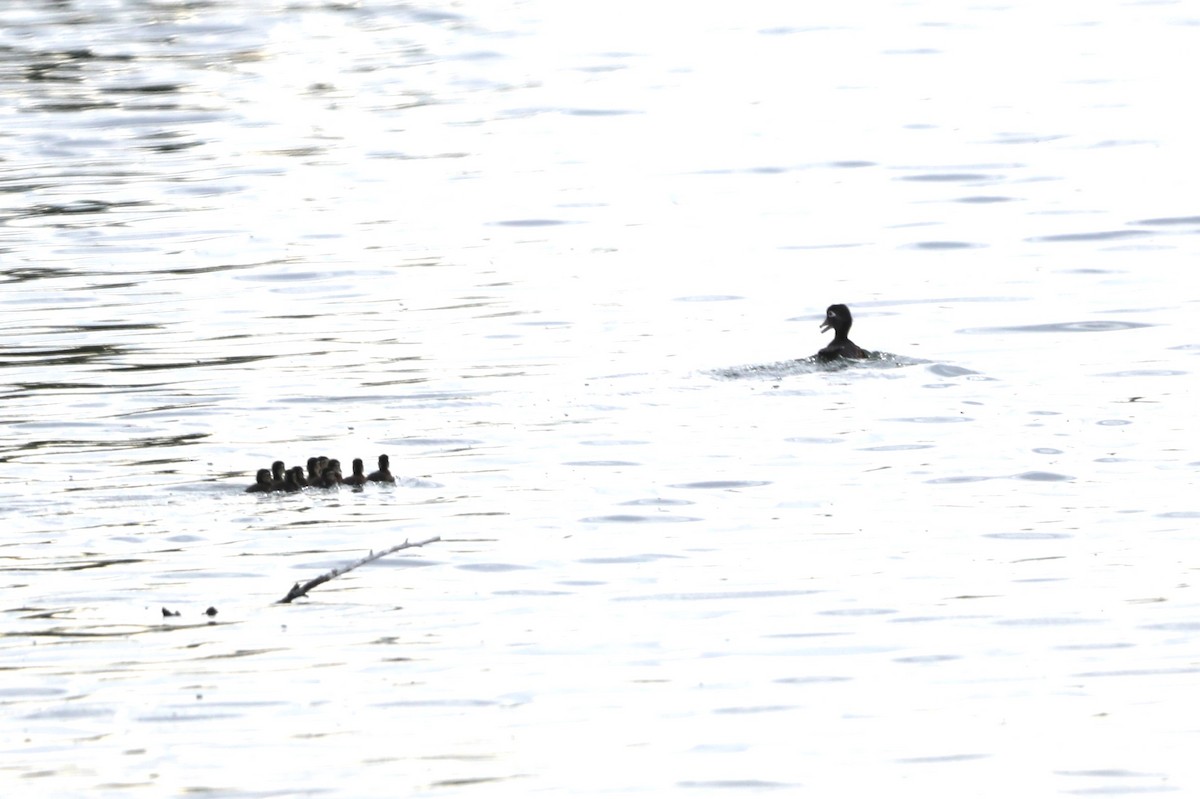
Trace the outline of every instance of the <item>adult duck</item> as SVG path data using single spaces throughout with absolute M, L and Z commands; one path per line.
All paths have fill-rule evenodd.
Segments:
M 828 362 L 843 359 L 865 359 L 870 357 L 869 353 L 850 340 L 848 334 L 853 322 L 852 314 L 845 304 L 835 304 L 828 307 L 825 319 L 820 328 L 822 332 L 832 329 L 835 333 L 833 340 L 816 354 L 816 359 L 821 362 Z

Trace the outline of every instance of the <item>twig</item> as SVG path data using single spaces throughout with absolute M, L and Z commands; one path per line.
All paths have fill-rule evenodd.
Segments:
M 284 604 L 291 603 L 294 599 L 305 596 L 312 589 L 324 583 L 363 565 L 398 551 L 409 548 L 418 547 L 441 540 L 437 536 L 418 542 L 412 542 L 406 541 L 401 544 L 379 552 L 374 552 L 363 558 L 345 566 L 336 568 L 313 579 L 302 585 L 297 581 L 286 596 L 276 602 L 276 604 Z

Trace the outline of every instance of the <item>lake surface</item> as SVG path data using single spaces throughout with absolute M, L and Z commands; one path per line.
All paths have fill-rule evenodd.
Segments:
M 704 4 L 10 0 L 0 11 L 0 495 L 3 620 L 0 790 L 19 796 L 244 796 L 746 795 L 978 797 L 1197 794 L 1200 723 L 1189 699 L 1200 687 L 1197 404 L 1200 123 L 1193 106 L 1198 9 L 1184 2 Z M 373 460 L 390 453 L 396 486 L 246 495 L 256 469 L 318 455 Z M 835 301 L 855 311 L 854 341 L 884 355 L 844 369 L 805 360 L 829 340 L 817 327 Z M 296 583 L 395 544 L 434 538 L 326 583 L 292 605 L 272 604 Z

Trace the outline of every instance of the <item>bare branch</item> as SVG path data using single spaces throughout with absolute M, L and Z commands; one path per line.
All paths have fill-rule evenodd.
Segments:
M 336 568 L 317 577 L 303 584 L 295 583 L 286 596 L 276 602 L 276 604 L 284 604 L 291 603 L 294 599 L 303 597 L 312 589 L 343 574 L 375 560 L 404 549 L 423 546 L 430 543 L 441 541 L 440 537 L 436 536 L 419 542 L 411 542 L 407 541 L 377 553 L 373 552 L 364 558 L 342 567 Z

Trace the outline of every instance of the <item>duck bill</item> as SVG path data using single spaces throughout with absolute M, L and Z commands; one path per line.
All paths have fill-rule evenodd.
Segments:
M 820 332 L 826 332 L 832 328 L 832 323 L 826 319 L 820 326 Z

